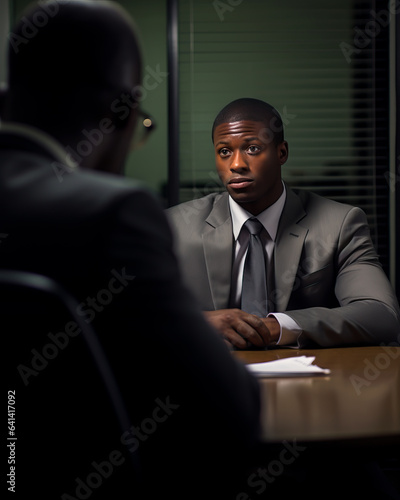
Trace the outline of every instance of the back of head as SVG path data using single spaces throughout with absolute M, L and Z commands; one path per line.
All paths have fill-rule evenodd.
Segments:
M 261 100 L 252 98 L 240 98 L 229 103 L 220 111 L 215 119 L 212 130 L 212 139 L 214 136 L 214 132 L 215 128 L 223 123 L 231 123 L 241 121 L 251 121 L 264 123 L 267 129 L 271 130 L 273 134 L 273 140 L 275 144 L 281 143 L 284 139 L 283 123 L 279 113 L 273 106 Z
M 52 0 L 36 4 L 28 9 L 9 37 L 9 93 L 6 106 L 6 119 L 17 121 L 27 121 L 38 120 L 34 125 L 45 128 L 49 121 L 56 119 L 60 127 L 63 118 L 67 119 L 68 125 L 104 117 L 105 108 L 110 106 L 113 100 L 123 92 L 132 92 L 132 88 L 140 82 L 141 72 L 141 56 L 133 24 L 122 8 L 111 2 L 103 1 L 79 0 L 66 1 L 60 0 Z

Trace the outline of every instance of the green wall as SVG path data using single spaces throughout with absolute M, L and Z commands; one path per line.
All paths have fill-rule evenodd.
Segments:
M 167 47 L 166 43 L 167 37 L 166 0 L 152 0 L 151 4 L 147 1 L 120 0 L 118 3 L 125 7 L 135 20 L 142 44 L 143 58 L 143 83 L 146 93 L 141 105 L 144 110 L 152 115 L 156 123 L 156 128 L 143 148 L 132 152 L 128 157 L 126 169 L 126 175 L 143 181 L 156 192 L 161 193 L 162 186 L 167 182 L 168 166 L 167 131 L 167 93 L 168 89 L 167 72 Z

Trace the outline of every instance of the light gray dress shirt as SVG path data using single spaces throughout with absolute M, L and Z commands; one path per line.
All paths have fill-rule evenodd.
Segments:
M 234 240 L 235 240 L 234 251 L 234 261 L 232 271 L 232 287 L 230 301 L 231 307 L 240 307 L 244 264 L 247 253 L 249 238 L 249 232 L 242 229 L 245 222 L 250 218 L 254 216 L 239 205 L 229 196 L 229 204 L 232 220 Z M 272 205 L 256 216 L 268 233 L 262 232 L 261 237 L 265 249 L 267 262 L 267 269 L 273 269 L 272 262 L 276 236 L 280 217 L 286 200 L 286 189 L 283 182 L 283 192 L 279 199 Z M 278 321 L 280 325 L 280 335 L 277 345 L 289 345 L 297 342 L 298 337 L 302 331 L 298 324 L 286 314 L 270 312 L 267 316 L 274 316 Z

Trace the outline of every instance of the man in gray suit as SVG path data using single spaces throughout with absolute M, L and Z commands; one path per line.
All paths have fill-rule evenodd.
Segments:
M 199 300 L 206 315 L 228 343 L 238 348 L 263 347 L 273 344 L 304 347 L 315 345 L 323 346 L 375 344 L 400 341 L 400 313 L 396 297 L 381 267 L 370 237 L 365 214 L 358 208 L 328 200 L 309 192 L 292 190 L 281 181 L 281 169 L 288 157 L 288 144 L 284 139 L 282 119 L 271 105 L 259 100 L 245 98 L 230 102 L 216 117 L 212 132 L 218 174 L 227 190 L 223 194 L 213 194 L 169 209 L 168 214 L 176 236 L 176 245 L 185 279 Z M 244 225 L 247 219 L 256 217 L 264 228 L 260 235 L 266 266 L 266 298 L 254 299 L 254 310 L 264 305 L 265 315 L 241 307 L 243 274 L 250 236 Z
M 253 449 L 258 445 L 260 405 L 258 383 L 241 364 L 235 361 L 182 283 L 172 245 L 171 232 L 164 213 L 156 199 L 143 186 L 114 174 L 121 172 L 133 136 L 141 126 L 138 96 L 141 80 L 141 56 L 133 22 L 115 2 L 89 1 L 62 2 L 54 0 L 33 5 L 9 35 L 9 84 L 1 112 L 0 151 L 0 268 L 29 271 L 50 276 L 76 297 L 79 303 L 78 315 L 93 326 L 115 370 L 133 425 L 112 444 L 105 440 L 110 431 L 101 414 L 89 415 L 67 397 L 63 406 L 76 409 L 76 418 L 68 422 L 63 412 L 53 415 L 53 395 L 59 393 L 59 379 L 51 380 L 53 367 L 66 363 L 63 381 L 72 377 L 77 361 L 70 346 L 41 372 L 30 369 L 29 387 L 17 391 L 21 403 L 23 391 L 46 381 L 50 384 L 48 407 L 41 408 L 37 418 L 49 425 L 37 450 L 24 448 L 23 424 L 35 418 L 37 411 L 19 412 L 20 450 L 32 454 L 29 463 L 18 461 L 18 498 L 88 498 L 91 493 L 83 478 L 98 478 L 90 483 L 98 498 L 221 498 L 235 494 L 235 476 L 253 457 Z M 100 463 L 116 449 L 125 455 L 127 465 L 130 453 L 140 452 L 144 491 L 138 491 L 128 468 L 124 477 L 120 466 L 115 474 L 103 471 L 107 477 L 99 488 L 99 473 L 93 471 L 93 463 Z M 67 335 L 46 331 L 26 349 L 49 345 L 49 335 Z M 78 448 L 71 451 L 76 426 L 88 431 Z M 6 373 L 17 370 L 9 361 Z M 81 156 L 80 166 L 70 163 Z M 0 317 L 5 306 L 0 300 Z M 7 339 L 7 325 L 1 325 Z

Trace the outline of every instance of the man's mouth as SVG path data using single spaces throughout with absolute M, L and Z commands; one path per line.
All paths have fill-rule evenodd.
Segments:
M 229 186 L 234 189 L 240 189 L 248 187 L 254 180 L 250 178 L 242 177 L 237 177 L 229 180 L 228 183 Z

